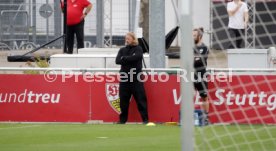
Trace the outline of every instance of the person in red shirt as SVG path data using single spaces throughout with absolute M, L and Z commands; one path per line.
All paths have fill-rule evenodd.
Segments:
M 93 6 L 88 0 L 67 0 L 67 30 L 66 34 L 67 44 L 67 51 L 64 53 L 72 54 L 73 52 L 74 41 L 74 37 L 76 34 L 77 42 L 77 48 L 84 48 L 84 26 L 85 18 L 91 10 Z M 62 10 L 63 8 L 63 0 L 62 2 Z

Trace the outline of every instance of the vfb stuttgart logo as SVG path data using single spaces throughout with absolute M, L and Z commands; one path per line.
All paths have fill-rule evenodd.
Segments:
M 115 111 L 119 114 L 121 113 L 120 105 L 119 90 L 119 84 L 110 83 L 108 84 L 107 82 L 106 87 L 106 96 L 108 101 L 110 105 L 113 109 Z

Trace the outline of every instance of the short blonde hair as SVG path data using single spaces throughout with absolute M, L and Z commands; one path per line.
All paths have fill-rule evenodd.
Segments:
M 138 38 L 137 38 L 135 33 L 131 32 L 127 32 L 129 33 L 125 34 L 133 38 L 134 42 L 133 40 L 132 45 L 136 46 L 139 45 Z

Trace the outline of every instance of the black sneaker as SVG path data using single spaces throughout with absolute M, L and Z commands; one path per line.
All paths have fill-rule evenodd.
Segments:
M 209 119 L 208 113 L 204 113 L 204 114 L 203 118 L 204 116 L 203 123 L 204 121 L 204 126 L 206 126 L 210 124 Z
M 115 124 L 126 124 L 126 122 L 120 122 L 120 121 Z
M 144 123 L 145 125 L 149 123 L 148 121 L 143 121 L 143 125 Z
M 204 119 L 204 125 L 206 126 L 210 124 L 209 122 L 209 118 L 208 117 Z

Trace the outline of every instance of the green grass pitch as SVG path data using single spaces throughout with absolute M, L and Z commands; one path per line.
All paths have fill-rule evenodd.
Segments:
M 133 124 L 127 125 L 102 125 L 80 124 L 0 124 L 0 151 L 177 151 L 181 150 L 180 137 L 180 126 L 172 126 L 158 125 L 155 127 L 147 127 L 144 125 L 137 125 Z M 228 125 L 226 126 L 217 126 L 195 127 L 195 137 L 196 141 L 194 149 L 200 151 L 209 150 L 228 151 L 237 150 L 247 151 L 245 150 L 261 151 L 265 150 L 270 151 L 276 151 L 276 126 L 270 126 Z

